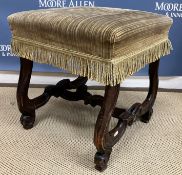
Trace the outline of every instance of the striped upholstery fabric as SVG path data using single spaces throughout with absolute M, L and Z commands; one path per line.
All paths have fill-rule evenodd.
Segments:
M 157 14 L 140 11 L 116 8 L 96 7 L 79 7 L 75 8 L 45 9 L 28 11 L 16 13 L 9 16 L 8 19 L 12 33 L 12 52 L 18 56 L 41 63 L 51 64 L 57 67 L 65 69 L 74 74 L 84 76 L 97 81 L 106 85 L 115 85 L 123 81 L 128 76 L 139 70 L 147 64 L 156 60 L 165 55 L 169 54 L 171 49 L 171 44 L 168 38 L 168 33 L 172 23 L 172 19 L 166 16 Z

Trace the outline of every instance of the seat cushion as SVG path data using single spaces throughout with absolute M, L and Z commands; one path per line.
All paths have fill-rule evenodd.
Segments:
M 169 54 L 171 47 L 168 37 L 168 33 L 172 23 L 172 19 L 166 16 L 147 12 L 132 10 L 115 8 L 97 7 L 78 7 L 76 8 L 46 9 L 28 11 L 16 13 L 9 16 L 8 19 L 12 33 L 12 52 L 18 56 L 37 62 L 50 64 L 67 70 L 74 74 L 86 76 L 90 79 L 96 80 L 107 85 L 115 85 L 119 83 L 127 77 L 145 66 L 145 65 L 158 59 L 164 55 Z

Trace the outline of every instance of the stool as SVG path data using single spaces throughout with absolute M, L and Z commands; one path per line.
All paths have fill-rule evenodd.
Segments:
M 105 170 L 113 147 L 120 139 L 124 133 L 128 125 L 130 126 L 138 119 L 145 123 L 149 123 L 153 110 L 153 106 L 156 98 L 158 87 L 158 70 L 160 57 L 169 54 L 172 47 L 168 36 L 169 30 L 172 24 L 172 19 L 166 16 L 147 12 L 117 8 L 95 7 L 78 7 L 74 8 L 48 9 L 34 10 L 16 13 L 9 16 L 8 19 L 12 33 L 12 39 L 11 44 L 12 48 L 12 52 L 20 58 L 21 67 L 17 91 L 17 100 L 19 109 L 22 114 L 20 119 L 21 123 L 26 130 L 32 128 L 35 120 L 35 110 L 48 102 L 51 96 L 57 97 L 61 97 L 67 100 L 74 101 L 83 100 L 85 105 L 90 104 L 93 108 L 97 105 L 101 107 L 95 126 L 94 137 L 94 143 L 97 150 L 94 161 L 96 165 L 96 169 L 100 171 Z M 143 103 L 136 103 L 128 109 L 124 109 L 116 107 L 115 108 L 120 88 L 120 83 L 126 78 L 145 66 L 149 63 L 149 71 L 150 85 L 147 97 Z M 31 77 L 33 62 L 44 63 L 52 65 L 66 70 L 73 74 L 79 75 L 77 79 L 73 81 L 66 79 L 59 82 L 57 84 L 46 87 L 43 94 L 33 99 L 29 99 L 28 94 L 29 85 Z M 104 97 L 90 94 L 87 90 L 86 83 L 88 79 L 95 80 L 105 85 L 105 93 Z M 111 117 L 118 118 L 118 123 L 114 128 L 109 131 L 109 125 Z M 74 88 L 76 91 L 69 91 Z

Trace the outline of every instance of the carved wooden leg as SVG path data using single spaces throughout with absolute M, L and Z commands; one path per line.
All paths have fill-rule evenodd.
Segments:
M 28 97 L 28 93 L 29 85 L 31 77 L 32 72 L 33 62 L 29 60 L 22 58 L 20 58 L 20 73 L 18 85 L 17 90 L 17 99 L 18 107 L 22 115 L 20 119 L 21 124 L 22 124 L 25 129 L 29 129 L 32 128 L 35 120 L 35 110 L 40 107 L 47 103 L 51 96 L 50 93 L 45 90 L 43 94 L 33 99 L 29 99 Z
M 138 118 L 144 122 L 148 122 L 152 114 L 152 108 L 156 98 L 158 87 L 158 74 L 159 60 L 149 65 L 149 71 L 150 85 L 148 94 L 146 98 L 143 103 L 136 103 L 126 110 L 119 108 L 115 108 L 116 103 L 118 98 L 120 85 L 112 86 L 114 87 L 108 86 L 105 87 L 105 93 L 104 97 L 97 95 L 91 95 L 87 90 L 87 86 L 85 85 L 87 81 L 87 77 L 79 77 L 75 80 L 71 82 L 71 81 L 67 79 L 59 82 L 55 85 L 50 86 L 46 87 L 43 94 L 33 99 L 28 99 L 28 90 L 32 72 L 33 62 L 23 58 L 20 58 L 21 67 L 20 74 L 17 91 L 17 100 L 19 109 L 22 114 L 20 121 L 25 129 L 29 129 L 32 128 L 35 120 L 35 110 L 40 107 L 47 103 L 51 96 L 60 97 L 64 98 L 64 99 L 73 101 L 84 100 L 84 104 L 89 104 L 94 107 L 97 105 L 102 106 L 96 123 L 94 137 L 94 143 L 97 149 L 97 153 L 95 155 L 95 159 L 96 169 L 102 171 L 106 169 L 113 146 L 117 143 L 124 133 L 128 125 L 132 125 L 134 121 Z M 110 131 L 108 130 L 109 124 L 111 117 L 114 117 L 118 119 L 117 125 Z M 68 91 L 71 89 L 76 89 L 76 92 Z
M 33 64 L 33 62 L 22 58 L 20 58 L 20 64 L 21 64 L 19 80 L 17 90 L 17 101 L 19 109 L 22 114 L 20 120 L 22 124 L 25 129 L 29 129 L 32 128 L 35 120 L 35 107 L 33 103 L 31 103 L 31 101 L 28 97 L 28 90 L 31 77 L 32 70 Z
M 149 74 L 150 84 L 148 94 L 145 100 L 142 104 L 143 109 L 147 109 L 147 111 L 143 110 L 145 113 L 146 114 L 143 114 L 140 118 L 142 122 L 147 123 L 148 123 L 150 119 L 153 112 L 152 106 L 153 107 L 157 94 L 158 88 L 159 79 L 158 78 L 158 71 L 160 60 L 158 60 L 154 62 L 149 64 Z
M 112 146 L 110 146 L 108 136 L 108 130 L 109 124 L 112 114 L 114 111 L 118 96 L 120 87 L 121 86 L 117 85 L 113 87 L 109 86 L 106 86 L 105 91 L 104 100 L 96 123 L 94 135 L 94 143 L 97 149 L 97 154 L 96 152 L 94 163 L 95 161 L 96 166 L 95 168 L 100 171 L 102 171 L 106 169 L 107 167 L 107 163 L 109 159 L 112 150 Z
M 129 108 L 128 110 L 124 110 L 115 108 L 115 105 L 117 100 L 119 89 L 119 85 L 113 87 L 107 86 L 106 86 L 104 99 L 96 124 L 94 138 L 94 142 L 98 152 L 96 153 L 95 158 L 96 169 L 100 171 L 104 171 L 107 167 L 107 163 L 109 159 L 112 149 L 113 146 L 117 143 L 124 133 L 128 125 L 132 125 L 134 121 L 138 118 L 142 121 L 146 123 L 150 120 L 152 113 L 152 108 L 156 98 L 158 87 L 158 74 L 159 60 L 157 61 L 149 64 L 149 71 L 150 85 L 147 97 L 146 98 L 143 103 L 136 103 Z M 119 119 L 117 124 L 113 130 L 109 131 L 108 132 L 108 127 L 111 117 L 111 116 Z
M 159 60 L 158 60 L 154 62 L 149 64 L 149 74 L 150 84 L 148 94 L 146 98 L 143 103 L 136 103 L 130 107 L 127 111 L 121 114 L 118 118 L 119 119 L 122 121 L 128 122 L 126 123 L 131 126 L 136 119 L 138 118 L 143 122 L 148 123 L 151 117 L 153 110 L 152 108 L 154 104 L 157 95 L 158 87 L 158 74 Z
M 59 82 L 55 85 L 52 85 L 45 88 L 45 90 L 42 95 L 39 96 L 33 99 L 29 99 L 28 96 L 28 90 L 32 72 L 33 62 L 29 60 L 22 58 L 20 58 L 20 66 L 21 64 L 19 80 L 17 90 L 17 99 L 18 107 L 22 115 L 20 119 L 21 123 L 25 129 L 29 129 L 32 128 L 35 120 L 35 110 L 48 102 L 51 96 L 60 97 L 62 97 L 69 100 L 75 101 L 83 99 L 88 96 L 90 96 L 90 94 L 86 93 L 84 90 L 84 85 L 87 81 L 87 77 L 79 77 L 75 80 L 71 82 L 70 80 L 66 79 Z M 72 92 L 68 91 L 70 89 L 76 89 L 76 92 Z

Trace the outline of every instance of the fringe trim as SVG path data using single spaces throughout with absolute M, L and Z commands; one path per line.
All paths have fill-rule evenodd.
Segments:
M 134 55 L 129 55 L 115 59 L 111 60 L 110 62 L 106 61 L 94 60 L 91 58 L 86 57 L 86 58 L 76 55 L 71 52 L 70 53 L 66 52 L 52 50 L 44 47 L 34 45 L 34 43 L 28 43 L 13 39 L 11 43 L 12 49 L 12 53 L 20 57 L 28 59 L 39 63 L 43 63 L 50 64 L 57 67 L 67 70 L 74 74 L 82 76 L 87 77 L 92 80 L 95 80 L 105 85 L 109 85 L 114 86 L 120 83 L 129 76 L 133 74 L 145 66 L 145 65 L 160 59 L 160 57 L 170 54 L 170 50 L 172 50 L 172 46 L 170 41 L 168 39 L 156 44 L 151 47 L 144 50 Z

